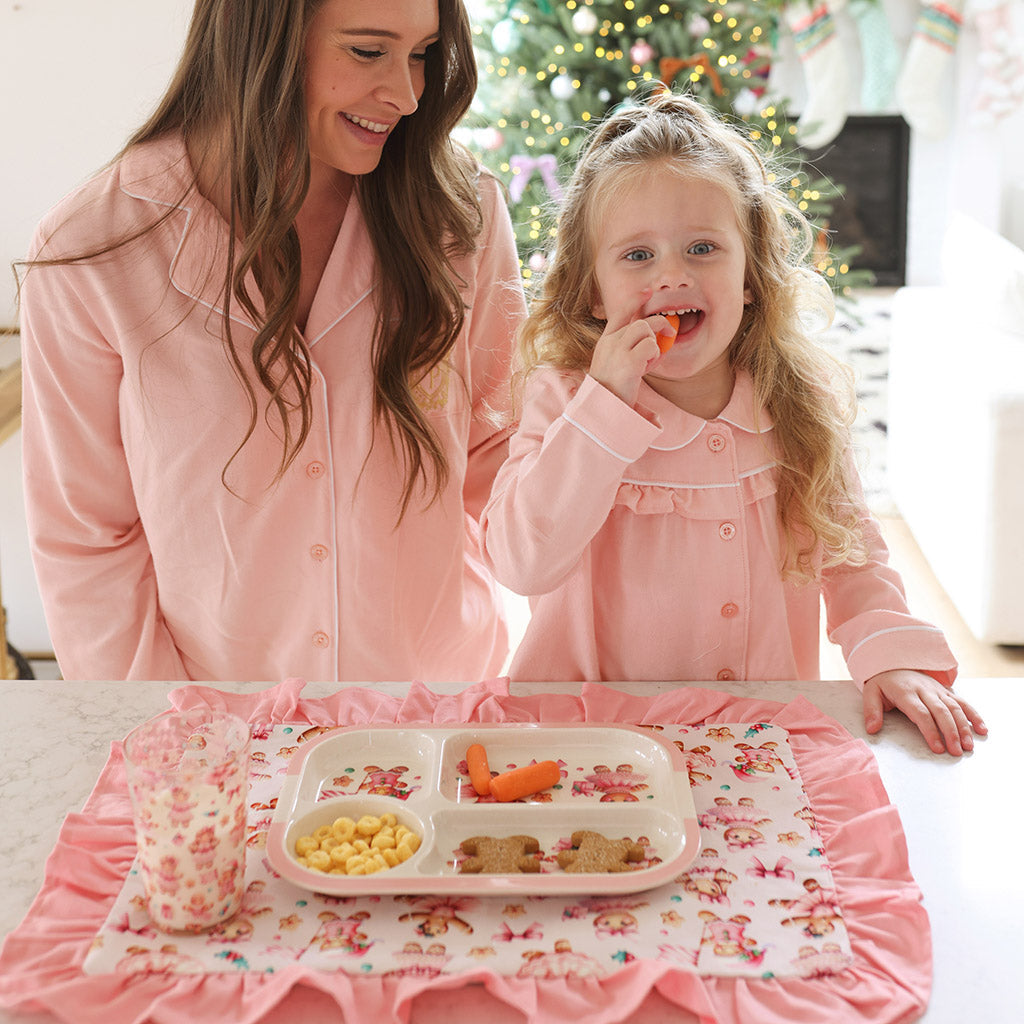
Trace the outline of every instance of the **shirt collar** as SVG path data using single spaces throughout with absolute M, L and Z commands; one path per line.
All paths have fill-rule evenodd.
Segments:
M 169 268 L 169 279 L 176 290 L 224 316 L 225 312 L 223 291 L 228 247 L 228 226 L 216 208 L 195 188 L 194 175 L 184 142 L 178 135 L 133 146 L 122 160 L 120 187 L 124 194 L 159 207 L 170 207 L 184 214 L 178 246 Z M 374 250 L 354 191 L 307 320 L 306 337 L 311 346 L 373 291 Z M 252 321 L 236 302 L 231 303 L 231 320 L 252 327 Z M 248 284 L 259 314 L 263 312 L 261 299 L 250 272 Z
M 700 435 L 709 422 L 724 421 L 737 428 L 752 434 L 765 433 L 772 429 L 772 423 L 767 410 L 758 407 L 755 401 L 753 381 L 748 372 L 742 370 L 736 372 L 733 391 L 725 408 L 714 420 L 708 421 L 681 409 L 655 391 L 642 380 L 638 403 L 653 413 L 662 427 L 662 433 L 651 448 L 666 450 L 684 447 Z

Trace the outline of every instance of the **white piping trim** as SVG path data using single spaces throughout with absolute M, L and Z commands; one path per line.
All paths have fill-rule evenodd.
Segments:
M 652 444 L 650 449 L 661 451 L 677 451 L 682 449 L 693 443 L 700 435 L 703 430 L 703 424 L 697 430 L 691 437 L 677 445 L 660 445 Z
M 324 336 L 368 296 L 372 293 L 373 287 L 371 284 L 361 295 L 356 298 L 348 308 L 343 311 L 314 338 L 309 340 L 308 343 L 311 347 L 321 340 Z
M 571 417 L 563 412 L 562 417 L 564 420 L 572 425 L 601 448 L 621 461 L 628 464 L 634 461 L 634 460 L 621 454 L 613 449 Z
M 736 481 L 711 484 L 692 484 L 664 481 L 624 477 L 621 482 L 640 485 L 657 486 L 681 490 L 697 490 L 731 488 L 736 486 Z M 775 462 L 764 464 L 739 474 L 737 480 L 741 480 L 771 469 L 775 467 Z
M 202 296 L 194 294 L 184 288 L 175 281 L 173 274 L 180 256 L 195 212 L 192 207 L 169 202 L 152 197 L 131 192 L 122 184 L 120 189 L 123 193 L 131 198 L 184 212 L 186 216 L 186 221 L 180 237 L 176 251 L 168 267 L 168 281 L 176 291 L 200 305 L 222 316 L 227 316 L 232 321 L 250 329 L 253 325 L 247 320 L 233 314 L 227 314 L 223 308 L 206 300 Z
M 750 426 L 724 416 L 719 416 L 718 419 L 747 433 L 757 436 L 768 432 L 773 429 L 773 424 L 769 424 L 761 427 Z
M 940 629 L 936 627 L 913 625 L 915 626 L 902 626 L 890 627 L 878 631 L 864 638 L 853 647 L 847 657 L 852 658 L 856 651 L 866 643 L 876 638 L 889 633 L 911 631 L 924 631 L 942 634 Z

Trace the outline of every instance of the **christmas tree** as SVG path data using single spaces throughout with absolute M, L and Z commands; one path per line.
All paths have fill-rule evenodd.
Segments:
M 828 214 L 842 187 L 818 178 L 803 164 L 796 141 L 796 126 L 787 120 L 783 103 L 768 101 L 767 88 L 775 37 L 780 28 L 784 0 L 475 0 L 474 37 L 480 68 L 480 87 L 462 137 L 488 168 L 506 184 L 525 279 L 542 270 L 556 218 L 561 182 L 568 178 L 586 134 L 581 130 L 621 105 L 641 102 L 656 89 L 688 90 L 716 110 L 747 122 L 751 137 L 774 147 L 792 173 L 790 193 L 820 231 L 815 264 L 839 292 L 870 280 L 870 273 L 850 269 L 855 250 L 830 250 L 827 241 Z

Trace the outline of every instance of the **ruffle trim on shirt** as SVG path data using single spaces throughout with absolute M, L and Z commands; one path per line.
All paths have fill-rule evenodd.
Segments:
M 739 481 L 720 484 L 690 484 L 669 482 L 635 480 L 625 477 L 616 494 L 615 504 L 622 506 L 639 515 L 659 515 L 674 514 L 687 518 L 704 519 L 736 514 L 745 506 L 749 506 L 772 496 L 777 490 L 773 464 L 767 464 L 741 477 Z

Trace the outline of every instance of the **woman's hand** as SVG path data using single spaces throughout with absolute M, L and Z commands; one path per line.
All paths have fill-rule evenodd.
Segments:
M 933 751 L 957 756 L 974 749 L 974 734 L 987 735 L 987 726 L 972 706 L 933 678 L 922 672 L 900 669 L 879 673 L 866 680 L 863 691 L 863 706 L 866 731 L 871 735 L 881 730 L 884 712 L 897 709 L 907 716 L 918 728 Z
M 636 403 L 641 379 L 661 353 L 657 340 L 658 333 L 672 331 L 672 327 L 664 317 L 658 314 L 644 319 L 641 312 L 652 294 L 648 288 L 643 294 L 643 300 L 638 308 L 614 315 L 608 320 L 604 331 L 595 346 L 588 374 L 632 408 Z

